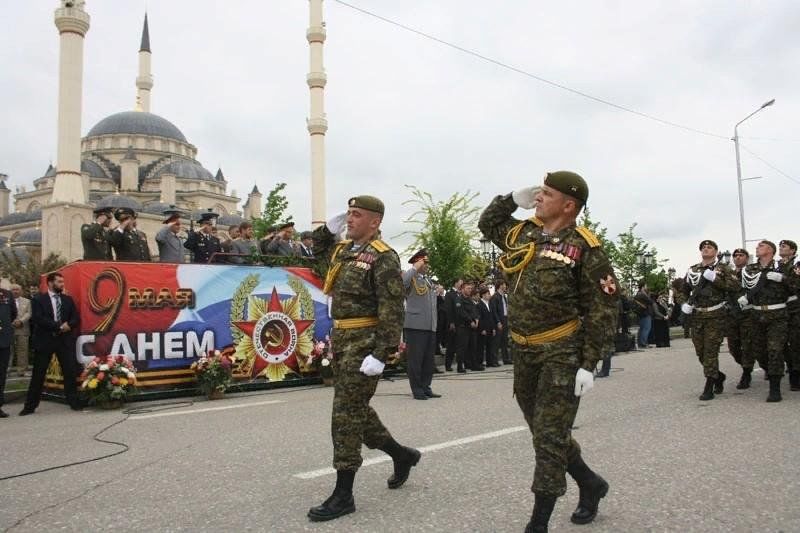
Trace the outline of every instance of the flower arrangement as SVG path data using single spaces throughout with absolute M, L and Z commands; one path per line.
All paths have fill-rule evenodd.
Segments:
M 223 393 L 230 385 L 232 373 L 232 360 L 228 354 L 223 354 L 218 350 L 214 350 L 192 363 L 191 369 L 195 372 L 200 390 L 209 397 Z
M 324 340 L 314 342 L 314 347 L 309 356 L 309 365 L 312 365 L 319 370 L 321 376 L 326 384 L 333 379 L 333 373 L 332 364 L 334 357 L 330 336 L 327 334 Z
M 82 382 L 81 390 L 87 394 L 90 404 L 106 405 L 124 402 L 129 392 L 131 392 L 136 384 L 135 369 L 131 361 L 123 355 L 102 355 L 95 357 L 85 368 L 80 377 Z

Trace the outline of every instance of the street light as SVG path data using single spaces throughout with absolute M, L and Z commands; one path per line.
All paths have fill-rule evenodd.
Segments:
M 717 256 L 718 260 L 721 264 L 726 265 L 730 264 L 731 255 L 730 251 L 726 250 L 725 252 L 719 252 Z
M 746 236 L 742 187 L 742 178 L 739 143 L 738 126 L 765 108 L 775 104 L 775 99 L 771 99 L 763 104 L 757 109 L 746 117 L 737 123 L 734 128 L 734 136 L 732 139 L 735 145 L 735 150 L 737 170 L 737 181 L 741 232 L 742 248 L 746 248 Z
M 496 272 L 496 264 L 498 256 L 497 250 L 491 240 L 484 236 L 478 241 L 480 242 L 482 255 L 485 261 L 491 263 L 491 269 L 490 274 L 494 279 Z

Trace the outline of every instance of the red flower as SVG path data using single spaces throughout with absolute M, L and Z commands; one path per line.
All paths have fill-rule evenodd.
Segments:
M 228 357 L 224 356 L 220 358 L 220 363 L 223 368 L 228 369 L 231 367 L 231 361 Z
M 120 381 L 118 377 L 114 376 L 113 378 L 112 376 L 111 383 L 114 385 L 118 385 Z
M 115 359 L 116 359 L 116 363 L 121 364 L 123 364 L 125 358 L 121 355 L 117 355 Z

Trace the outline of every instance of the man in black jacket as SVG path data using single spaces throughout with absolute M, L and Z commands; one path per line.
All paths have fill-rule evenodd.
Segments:
M 445 371 L 452 371 L 452 363 L 456 355 L 457 343 L 457 331 L 456 324 L 457 320 L 456 311 L 456 304 L 459 298 L 463 280 L 459 278 L 454 282 L 454 286 L 444 295 L 444 308 L 446 316 L 447 328 L 446 354 L 445 361 Z
M 38 406 L 47 370 L 52 354 L 56 355 L 62 370 L 64 389 L 68 403 L 73 410 L 81 410 L 77 397 L 75 349 L 74 333 L 79 327 L 79 316 L 77 308 L 71 297 L 63 293 L 64 287 L 64 277 L 57 271 L 47 275 L 48 291 L 32 296 L 31 307 L 32 342 L 34 353 L 33 374 L 31 379 L 25 404 L 20 416 L 32 414 Z
M 5 289 L 0 289 L 0 418 L 5 418 L 10 416 L 1 409 L 4 403 L 4 391 L 11 354 L 11 345 L 14 338 L 14 328 L 12 324 L 17 318 L 17 309 L 14 297 L 12 293 Z
M 465 280 L 461 287 L 461 294 L 456 301 L 455 307 L 457 343 L 456 348 L 457 364 L 459 373 L 465 373 L 467 369 L 474 370 L 485 370 L 484 366 L 477 361 L 477 331 L 479 320 L 479 310 L 472 297 L 474 282 Z
M 496 318 L 491 308 L 490 297 L 491 299 L 489 287 L 482 286 L 479 290 L 479 300 L 477 304 L 479 311 L 479 321 L 477 331 L 477 352 L 476 363 L 488 367 L 497 367 L 499 366 L 494 348 L 494 342 L 496 323 Z
M 502 360 L 503 364 L 511 364 L 512 360 L 508 348 L 508 307 L 507 284 L 504 280 L 497 283 L 495 294 L 492 297 L 490 302 L 491 308 L 495 318 L 495 327 L 496 331 L 494 349 L 495 357 L 502 355 Z

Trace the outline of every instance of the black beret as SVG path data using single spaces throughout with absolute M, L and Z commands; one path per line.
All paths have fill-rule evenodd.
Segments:
M 709 245 L 713 247 L 714 249 L 718 249 L 718 247 L 717 243 L 712 240 L 708 239 L 704 239 L 706 240 L 701 241 L 699 245 L 699 248 L 701 251 L 704 246 Z

